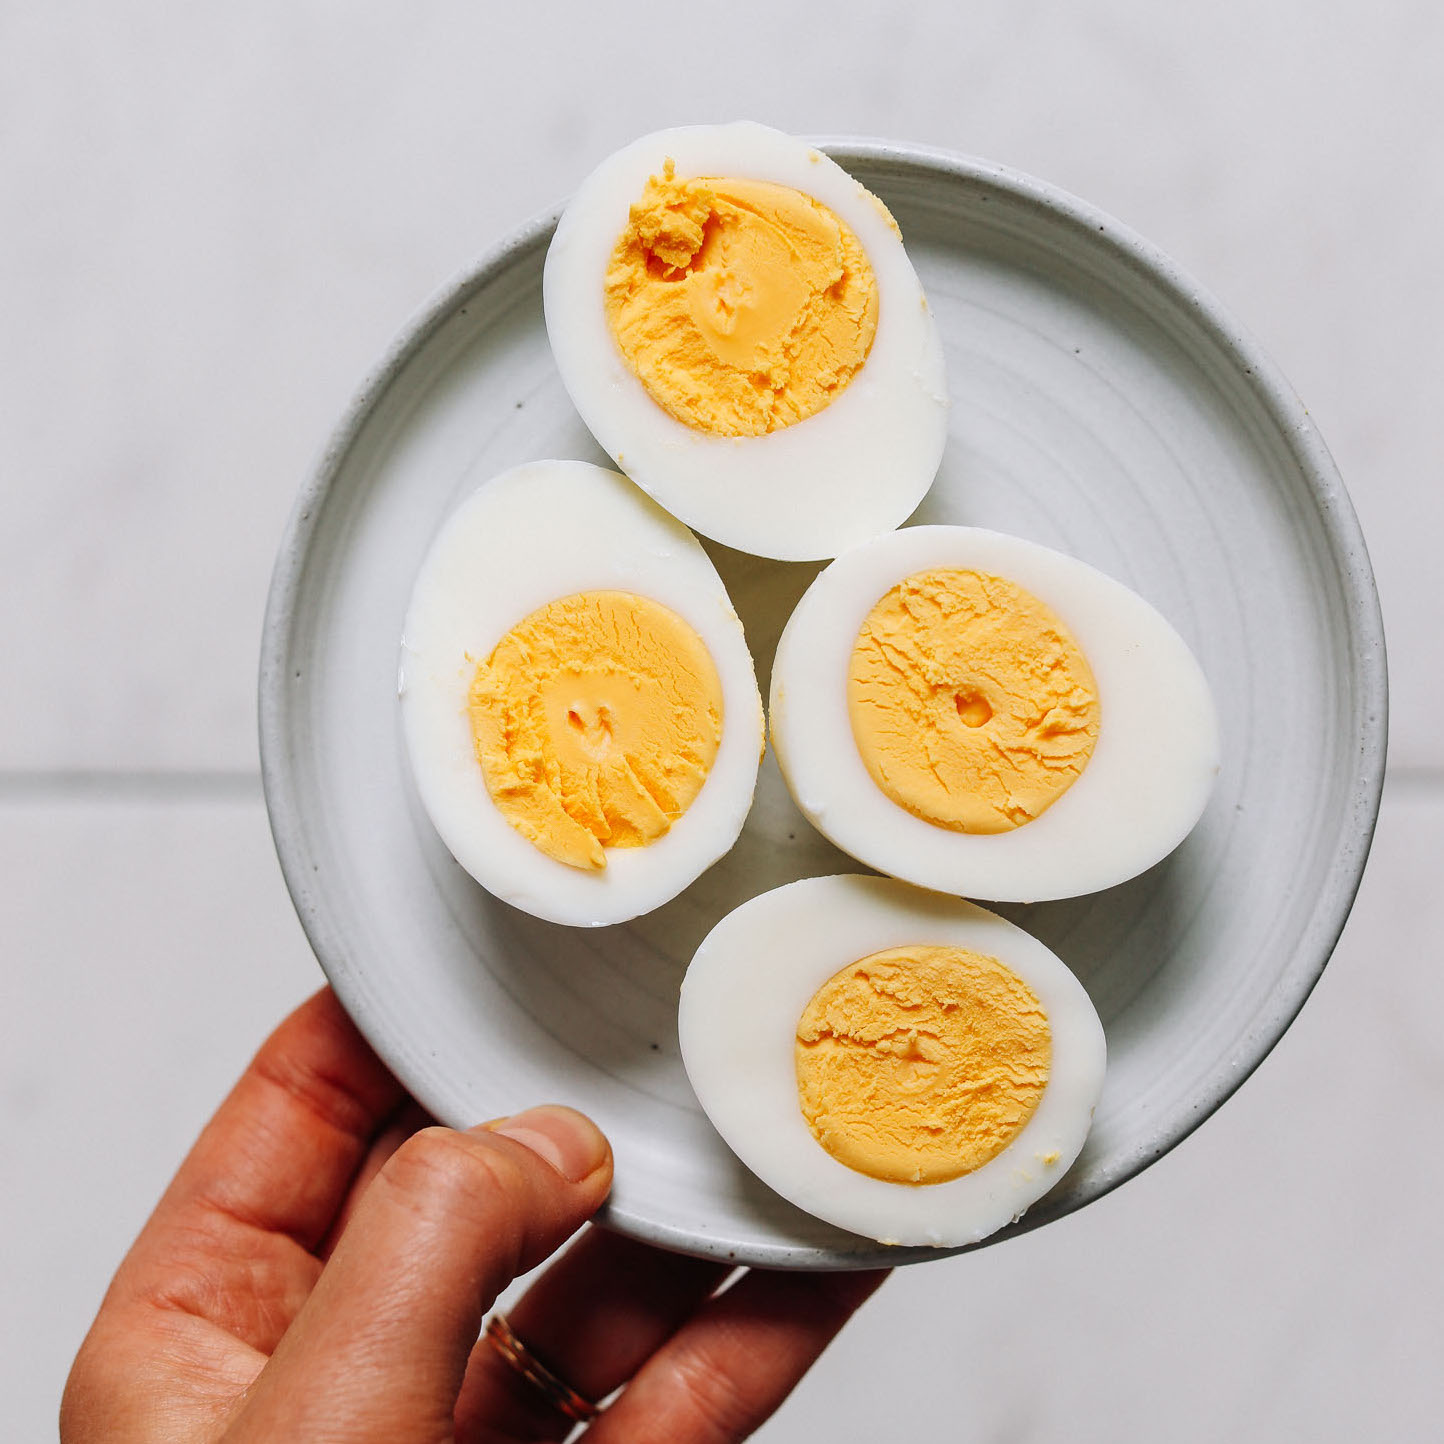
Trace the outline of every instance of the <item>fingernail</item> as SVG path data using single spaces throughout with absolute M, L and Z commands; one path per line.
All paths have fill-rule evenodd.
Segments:
M 602 1165 L 608 1156 L 609 1146 L 605 1137 L 589 1119 L 573 1109 L 547 1104 L 485 1126 L 487 1130 L 512 1139 L 536 1154 L 570 1181 L 579 1183 Z

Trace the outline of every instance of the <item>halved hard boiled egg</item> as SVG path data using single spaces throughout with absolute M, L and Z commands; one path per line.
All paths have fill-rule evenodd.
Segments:
M 805 879 L 753 898 L 723 919 L 703 941 L 683 978 L 678 1031 L 684 1064 L 700 1105 L 730 1148 L 770 1188 L 816 1217 L 885 1243 L 953 1247 L 974 1243 L 1017 1218 L 1063 1176 L 1083 1146 L 1102 1087 L 1106 1055 L 1104 1032 L 1085 989 L 1053 952 L 1016 926 L 971 904 L 879 877 L 837 876 Z
M 894 220 L 880 201 L 809 143 L 754 123 L 677 128 L 646 136 L 608 158 L 584 182 L 562 216 L 547 255 L 544 277 L 545 320 L 557 366 L 581 417 L 618 466 L 661 504 L 696 530 L 736 549 L 785 560 L 823 559 L 904 521 L 931 485 L 944 448 L 947 412 L 942 349 L 934 321 Z
M 975 528 L 924 526 L 887 534 L 837 559 L 816 578 L 787 624 L 775 654 L 769 712 L 778 764 L 800 809 L 825 836 L 860 862 L 923 887 L 987 900 L 1032 901 L 1085 894 L 1126 881 L 1170 853 L 1199 820 L 1219 769 L 1220 743 L 1215 709 L 1202 671 L 1184 641 L 1153 607 L 1120 583 L 1073 558 L 1025 540 Z
M 580 461 L 544 461 L 516 467 L 479 487 L 444 523 L 420 569 L 405 621 L 400 678 L 403 729 L 417 790 L 426 812 L 457 861 L 494 895 L 541 918 L 575 925 L 615 924 L 654 909 L 682 890 L 735 843 L 751 804 L 763 743 L 762 710 L 752 661 L 725 586 L 694 536 L 620 475 Z

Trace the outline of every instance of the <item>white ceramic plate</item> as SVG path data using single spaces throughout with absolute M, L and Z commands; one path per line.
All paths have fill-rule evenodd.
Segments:
M 1364 546 L 1345 492 L 1304 408 L 1238 325 L 1161 254 L 1106 216 L 1040 183 L 985 163 L 880 144 L 845 142 L 828 148 L 894 211 L 943 330 L 953 402 L 950 439 L 938 480 L 914 520 L 994 527 L 1070 552 L 1128 584 L 1163 612 L 1197 652 L 1223 720 L 1224 773 L 1203 822 L 1174 855 L 1127 885 L 1083 899 L 999 909 L 1052 947 L 1082 978 L 1108 1031 L 1109 1073 L 1090 1139 L 1070 1174 L 1015 1227 L 1030 1228 L 1093 1200 L 1165 1153 L 1225 1099 L 1277 1041 L 1319 976 L 1346 917 L 1364 865 L 1383 778 L 1386 690 L 1381 624 Z M 357 1024 L 412 1092 L 441 1120 L 459 1127 L 550 1099 L 587 1109 L 611 1135 L 618 1165 L 607 1222 L 631 1235 L 690 1252 L 769 1267 L 858 1267 L 923 1257 L 839 1232 L 787 1206 L 741 1168 L 698 1111 L 677 1055 L 677 985 L 696 944 L 727 910 L 758 892 L 806 875 L 860 870 L 807 827 L 768 759 L 752 816 L 735 851 L 672 903 L 629 925 L 583 932 L 540 922 L 490 898 L 452 861 L 415 802 L 400 739 L 396 686 L 399 633 L 415 571 L 439 523 L 460 497 L 496 471 L 533 458 L 603 460 L 562 391 L 543 329 L 539 279 L 555 214 L 533 221 L 444 291 L 407 329 L 360 392 L 299 500 L 282 546 L 265 626 L 259 709 L 265 790 L 284 875 L 321 964 Z M 708 545 L 747 627 L 765 696 L 771 653 L 788 612 L 819 566 L 764 561 Z

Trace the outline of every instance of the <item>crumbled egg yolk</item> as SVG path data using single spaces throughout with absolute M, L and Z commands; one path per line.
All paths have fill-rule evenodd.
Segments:
M 1093 751 L 1099 727 L 1099 702 L 1091 668 L 1070 632 L 1045 604 L 1012 581 L 970 570 L 940 568 L 910 575 L 880 599 L 862 625 L 849 665 L 848 696 L 853 735 L 870 776 L 888 797 L 924 821 L 965 833 L 1001 833 L 1027 823 L 1047 809 L 1080 776 Z
M 878 286 L 865 252 L 854 234 L 829 208 L 799 191 L 770 183 L 730 178 L 678 178 L 669 159 L 661 177 L 651 177 L 613 252 L 605 279 L 605 302 L 611 330 L 628 365 L 656 402 L 686 426 L 719 436 L 758 436 L 792 424 L 824 409 L 848 384 L 867 358 L 877 325 Z
M 715 758 L 721 738 L 723 697 L 715 666 L 700 636 L 674 612 L 652 600 L 624 592 L 594 591 L 560 598 L 536 610 L 509 631 L 475 673 L 467 698 L 473 743 L 491 797 L 507 821 L 548 856 L 579 869 L 605 869 L 607 847 L 642 847 L 665 833 L 697 796 Z
M 876 953 L 838 972 L 819 989 L 804 1011 L 796 1032 L 795 1060 L 800 1106 L 812 1133 L 829 1153 L 852 1169 L 882 1180 L 910 1184 L 942 1183 L 978 1169 L 1000 1153 L 1031 1118 L 1047 1084 L 1051 1060 L 1051 1032 L 1047 1015 L 1030 987 L 996 959 L 959 947 L 907 946 Z

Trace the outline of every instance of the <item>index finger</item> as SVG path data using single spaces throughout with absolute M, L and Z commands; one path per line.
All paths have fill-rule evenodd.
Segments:
M 161 1201 L 137 1246 L 144 1251 L 182 1237 L 192 1249 L 195 1239 L 229 1223 L 286 1236 L 311 1252 L 325 1236 L 373 1137 L 406 1094 L 369 1047 L 328 987 L 315 995 L 284 1020 L 261 1048 L 196 1142 Z

